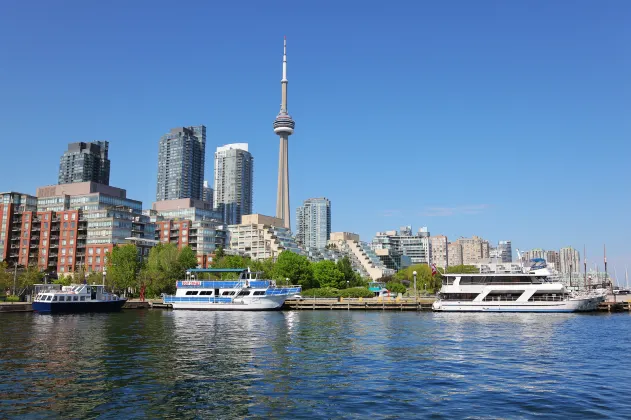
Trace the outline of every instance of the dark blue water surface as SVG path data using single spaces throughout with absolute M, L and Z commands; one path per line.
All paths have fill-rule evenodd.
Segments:
M 55 316 L 31 314 L 0 314 L 0 417 L 43 418 L 263 418 L 431 418 L 631 418 L 631 318 L 628 314 L 606 315 L 540 314 L 446 314 L 330 311 L 314 312 L 200 312 L 151 310 L 104 314 Z

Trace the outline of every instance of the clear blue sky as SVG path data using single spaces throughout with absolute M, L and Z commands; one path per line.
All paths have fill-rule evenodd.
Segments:
M 205 124 L 208 128 L 206 179 L 212 179 L 214 148 L 227 143 L 248 142 L 255 159 L 255 212 L 274 214 L 279 141 L 271 126 L 279 108 L 283 34 L 288 38 L 289 110 L 297 124 L 290 141 L 290 177 L 292 214 L 305 197 L 325 196 L 332 200 L 332 230 L 354 231 L 368 241 L 376 231 L 394 229 L 402 225 L 428 226 L 432 234 L 447 234 L 451 239 L 476 234 L 491 240 L 510 239 L 517 248 L 573 246 L 602 262 L 602 243 L 607 243 L 610 263 L 621 273 L 625 262 L 631 265 L 630 176 L 631 140 L 631 1 L 515 1 L 305 2 L 109 1 L 36 1 L 4 0 L 0 5 L 0 120 L 1 126 L 0 189 L 34 193 L 37 186 L 56 183 L 59 157 L 71 141 L 110 140 L 111 182 L 148 207 L 155 197 L 158 139 L 174 126 Z

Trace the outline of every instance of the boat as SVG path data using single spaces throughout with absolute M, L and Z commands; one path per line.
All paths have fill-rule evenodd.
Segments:
M 442 286 L 437 299 L 432 306 L 433 311 L 452 312 L 584 312 L 597 310 L 599 304 L 605 300 L 606 290 L 595 290 L 579 292 L 572 292 L 566 289 L 564 284 L 556 280 L 553 273 L 547 268 L 544 260 L 537 260 L 534 265 L 520 272 L 510 272 L 451 274 L 443 274 Z
M 382 282 L 370 282 L 368 285 L 368 289 L 372 292 L 374 293 L 375 297 L 384 297 L 389 296 L 391 295 L 390 291 L 386 288 L 386 284 Z
M 186 272 L 186 280 L 176 282 L 176 295 L 163 295 L 163 303 L 175 309 L 202 310 L 273 310 L 280 309 L 288 298 L 292 298 L 301 292 L 301 286 L 277 286 L 275 280 L 265 280 L 256 278 L 261 273 L 251 272 L 249 268 L 241 269 L 192 269 Z M 227 280 L 200 280 L 199 276 L 207 273 L 222 275 L 232 273 L 237 274 L 239 279 Z
M 59 290 L 49 289 L 38 293 L 33 301 L 32 306 L 34 311 L 42 314 L 51 313 L 77 313 L 100 312 L 113 312 L 120 311 L 128 299 L 122 298 L 115 294 L 107 292 L 104 285 L 95 285 L 81 284 L 77 285 L 64 286 Z

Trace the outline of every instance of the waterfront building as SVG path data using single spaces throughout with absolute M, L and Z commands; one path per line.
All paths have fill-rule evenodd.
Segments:
M 280 110 L 273 124 L 274 132 L 280 137 L 279 157 L 277 199 L 276 208 L 276 218 L 283 220 L 283 226 L 287 229 L 291 230 L 290 217 L 289 176 L 288 171 L 288 137 L 293 134 L 295 123 L 291 116 L 288 114 L 287 99 L 287 83 L 288 85 L 287 75 L 286 38 L 285 40 L 282 69 L 281 92 L 281 103 Z
M 385 276 L 393 275 L 396 271 L 385 266 L 375 251 L 371 248 L 370 244 L 360 241 L 359 235 L 347 232 L 331 232 L 327 248 L 336 250 L 349 257 L 353 266 L 359 271 L 362 276 L 376 280 Z
M 498 256 L 501 261 L 501 262 L 506 263 L 512 262 L 512 245 L 511 241 L 507 240 L 503 241 L 499 241 L 497 249 L 498 251 Z
M 297 207 L 297 226 L 296 241 L 304 248 L 308 248 L 321 249 L 326 247 L 331 233 L 331 202 L 326 198 L 310 198 L 304 201 L 303 206 Z
M 46 186 L 37 188 L 37 220 L 41 243 L 38 264 L 41 270 L 55 267 L 58 273 L 72 273 L 81 267 L 88 271 L 102 271 L 106 263 L 105 255 L 115 246 L 129 243 L 128 238 L 140 238 L 153 239 L 155 235 L 155 226 L 148 217 L 142 214 L 142 205 L 140 201 L 127 198 L 125 190 L 107 185 L 90 182 Z
M 58 177 L 58 184 L 78 183 L 91 181 L 109 186 L 110 170 L 110 162 L 108 155 L 109 143 L 106 141 L 95 141 L 93 142 L 80 142 L 70 143 L 66 152 L 61 156 L 60 161 Z
M 462 246 L 462 257 L 464 265 L 471 265 L 476 263 L 483 259 L 487 259 L 490 257 L 489 248 L 489 243 L 488 241 L 474 235 L 472 238 L 459 238 L 456 242 Z
M 560 269 L 561 273 L 567 273 L 580 272 L 580 255 L 578 251 L 571 247 L 565 247 L 560 249 L 559 253 L 560 263 Z
M 258 260 L 270 258 L 276 259 L 282 251 L 287 250 L 304 256 L 304 251 L 300 248 L 293 238 L 289 229 L 285 227 L 284 221 L 278 218 L 259 214 L 251 214 L 249 215 L 243 215 L 241 223 L 228 226 L 228 249 L 235 253 L 248 256 L 254 260 Z
M 223 146 L 217 148 L 215 155 L 214 190 L 214 206 L 223 213 L 225 225 L 240 224 L 242 215 L 252 213 L 253 179 L 253 168 L 254 160 L 248 149 L 248 143 L 236 143 Z
M 558 271 L 562 270 L 561 269 L 561 260 L 560 255 L 558 251 L 551 250 L 545 252 L 545 259 L 549 267 L 551 267 Z M 572 268 L 576 272 L 580 271 L 580 266 L 576 266 Z
M 445 268 L 449 266 L 449 246 L 448 238 L 444 235 L 436 235 L 429 238 L 432 263 L 439 267 Z
M 411 226 L 404 226 L 398 231 L 393 231 L 377 232 L 371 243 L 371 247 L 377 254 L 381 260 L 387 267 L 398 271 L 407 267 L 407 259 L 401 256 L 408 257 L 410 264 L 430 264 L 431 260 L 431 249 L 429 239 L 430 235 L 426 227 L 422 227 L 418 230 L 417 234 L 413 235 Z
M 212 261 L 211 255 L 215 252 L 216 247 L 226 247 L 226 232 L 220 212 L 212 208 L 211 204 L 203 201 L 188 198 L 175 200 L 166 200 L 153 203 L 151 210 L 143 212 L 156 224 L 155 239 L 161 243 L 173 243 L 179 248 L 188 246 L 196 253 L 199 266 L 206 269 Z
M 37 210 L 37 197 L 28 194 L 15 192 L 0 193 L 0 261 L 6 261 L 11 267 L 18 263 L 24 265 L 28 263 L 29 255 L 36 250 L 39 238 L 31 237 L 31 230 L 28 225 L 33 221 L 23 221 L 22 215 L 25 213 L 31 214 Z
M 463 248 L 461 244 L 457 242 L 449 242 L 448 245 L 448 255 L 449 257 L 448 262 L 448 266 L 456 266 L 463 265 Z
M 214 199 L 214 191 L 212 187 L 210 187 L 209 182 L 205 180 L 204 179 L 203 186 L 202 197 L 202 201 L 209 203 L 211 207 L 213 207 Z
M 198 126 L 175 128 L 161 137 L 159 144 L 157 186 L 156 201 L 186 198 L 201 200 L 203 188 L 206 135 L 206 128 L 203 124 Z

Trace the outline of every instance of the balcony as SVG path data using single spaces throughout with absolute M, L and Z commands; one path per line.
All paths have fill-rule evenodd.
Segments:
M 85 234 L 79 234 L 78 236 L 77 234 L 77 239 L 86 239 L 87 237 L 87 235 Z

